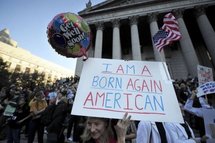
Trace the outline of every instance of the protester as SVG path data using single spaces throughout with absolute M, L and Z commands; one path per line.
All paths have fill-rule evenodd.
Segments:
M 5 139 L 7 135 L 7 121 L 8 117 L 14 116 L 13 115 L 15 111 L 16 107 L 15 106 L 19 103 L 17 103 L 19 95 L 20 95 L 20 92 L 17 91 L 17 86 L 15 84 L 11 84 L 8 88 L 3 87 L 1 90 L 1 96 L 0 101 L 1 99 L 0 105 L 1 111 L 0 109 L 1 114 L 0 119 L 0 139 Z
M 58 100 L 57 106 L 56 106 L 52 116 L 52 120 L 50 124 L 46 128 L 48 132 L 47 137 L 47 143 L 64 143 L 65 138 L 63 133 L 64 133 L 65 128 L 64 123 L 66 116 L 68 112 L 67 104 L 67 100 L 66 97 L 62 97 L 60 94 L 62 93 L 58 93 L 59 97 L 60 97 Z
M 123 118 L 122 120 L 118 120 L 117 124 L 114 126 L 114 130 L 111 123 L 111 119 L 106 118 L 92 117 L 88 117 L 86 124 L 85 130 L 82 136 L 83 143 L 125 143 L 125 138 L 127 129 L 130 123 L 130 118 L 132 117 L 127 115 L 129 114 L 126 113 Z M 116 133 L 116 137 L 115 138 L 114 133 Z
M 7 133 L 7 143 L 20 143 L 20 135 L 21 129 L 24 124 L 24 121 L 21 121 L 21 120 L 29 115 L 29 109 L 27 104 L 26 104 L 24 96 L 21 96 L 20 94 L 19 98 L 15 98 L 11 100 L 13 101 L 13 106 L 15 107 L 15 111 L 12 116 L 7 117 L 8 132 Z M 9 104 L 12 103 L 12 102 L 9 102 Z
M 203 138 L 201 141 L 201 138 L 196 138 L 193 131 L 187 122 L 184 119 L 184 123 L 165 123 L 165 127 L 167 131 L 170 135 L 171 141 L 169 142 L 174 143 L 201 143 L 202 140 L 203 142 Z M 183 105 L 184 104 L 180 103 L 179 104 L 183 118 L 185 116 L 184 111 Z
M 73 117 L 73 125 L 74 123 L 73 130 L 73 142 L 75 143 L 79 143 L 83 142 L 81 140 L 81 135 L 83 134 L 85 127 L 86 117 L 84 116 L 72 115 Z
M 71 115 L 71 112 L 73 104 L 73 97 L 75 96 L 68 96 L 68 93 L 67 95 L 68 105 L 67 103 L 69 112 L 67 115 L 68 123 L 67 129 L 67 133 L 66 138 L 67 136 L 67 142 L 72 142 L 73 140 L 73 139 L 72 135 L 71 135 L 74 123 L 74 115 Z
M 171 143 L 170 140 L 171 142 L 170 136 L 164 125 L 164 123 L 158 122 L 141 121 L 140 121 L 138 125 L 137 131 L 137 135 L 136 142 L 139 143 Z
M 182 101 L 182 103 L 185 103 L 189 97 L 191 93 L 190 92 L 189 85 L 188 87 L 185 81 L 183 84 L 183 81 L 180 85 L 180 87 L 179 96 Z
M 208 139 L 206 138 L 208 137 L 196 138 L 193 131 L 186 121 L 184 124 L 174 123 L 165 123 L 165 126 L 167 131 L 170 135 L 171 141 L 170 139 L 170 143 L 199 143 L 204 142 Z
M 59 96 L 55 95 L 61 90 L 63 89 L 68 92 L 67 93 L 67 101 L 74 98 L 77 89 L 79 78 L 77 77 L 71 80 L 64 80 L 66 81 L 59 83 L 61 84 L 56 83 L 60 81 L 58 81 L 49 87 L 53 87 L 54 91 L 47 91 L 47 99 L 51 99 L 48 104 L 54 104 L 58 103 L 59 105 L 64 97 L 65 96 Z M 145 143 L 145 141 L 147 141 L 151 143 L 153 142 L 157 143 L 161 142 L 162 138 L 161 140 L 160 134 L 157 128 L 156 123 L 152 122 L 145 122 L 141 121 L 138 126 L 136 138 L 137 143 Z M 178 138 L 182 142 L 186 142 L 186 140 L 190 140 L 194 141 L 195 140 L 195 136 L 193 136 L 193 132 L 189 125 L 188 126 L 190 130 L 191 134 L 191 138 L 186 132 L 185 134 L 185 129 L 182 125 L 174 123 L 164 123 L 164 130 L 166 134 L 166 136 L 167 142 L 174 143 Z M 83 116 L 76 118 L 78 119 L 70 120 L 71 124 L 70 128 L 73 128 L 73 131 L 69 131 L 67 135 L 67 139 L 68 138 L 73 135 L 73 142 L 79 143 L 82 142 L 80 138 L 80 134 L 82 134 L 85 127 L 85 133 L 86 131 L 85 124 L 86 119 L 83 118 Z M 187 98 L 190 100 L 191 91 L 192 84 L 196 85 L 196 83 L 191 83 L 194 81 L 188 80 L 175 80 L 175 90 L 177 90 L 177 97 L 183 101 Z M 16 92 L 16 84 L 11 84 L 10 88 L 7 88 L 10 94 L 6 94 L 6 97 L 4 98 L 3 105 L 1 101 L 1 105 L 5 108 L 5 103 L 6 103 L 14 97 L 11 93 Z M 203 108 L 212 107 L 207 104 L 202 104 L 208 102 L 205 102 L 205 98 L 199 97 L 201 98 L 197 98 L 200 102 L 202 106 L 201 107 Z M 60 126 L 52 128 L 55 133 L 57 134 L 60 129 L 64 130 L 66 128 L 61 124 L 60 125 Z M 32 130 L 34 130 L 34 126 L 32 129 L 32 124 L 33 120 L 31 120 L 30 127 L 31 136 L 32 136 Z M 32 87 L 30 92 L 34 91 L 40 87 L 34 86 L 36 87 Z M 33 102 L 36 98 L 35 95 L 31 101 L 30 101 L 29 105 L 33 104 Z M 70 106 L 67 105 L 67 108 L 65 105 L 65 109 L 71 111 Z M 135 136 L 135 131 L 132 131 L 130 135 Z M 187 120 L 190 124 L 191 123 L 195 122 L 192 120 Z M 42 143 L 42 139 L 38 139 L 38 143 Z M 91 140 L 85 140 L 86 143 L 90 143 Z M 116 142 L 116 136 L 113 136 L 114 141 Z M 39 123 L 36 127 L 38 127 L 43 124 Z M 59 123 L 63 123 L 65 121 L 60 121 L 62 122 L 57 122 Z M 5 92 L 3 91 L 3 95 L 5 96 Z M 128 135 L 129 130 L 126 134 L 127 137 Z M 198 116 L 202 118 L 200 113 L 199 115 L 201 116 Z M 63 141 L 64 139 L 60 140 L 58 141 Z M 194 100 L 193 99 L 195 105 L 195 98 Z M 29 137 L 29 139 L 32 138 L 32 137 Z M 35 116 L 33 118 L 37 116 L 35 114 Z M 94 140 L 92 139 L 92 141 L 96 141 Z M 151 142 L 149 141 L 151 138 Z M 74 124 L 74 126 L 71 125 Z M 67 114 L 68 116 L 68 111 Z M 191 125 L 193 128 L 192 124 Z M 203 125 L 205 124 L 200 124 Z M 175 134 L 178 133 L 177 135 Z M 44 137 L 39 137 L 42 138 Z
M 4 105 L 1 104 L 5 104 L 3 103 L 6 98 L 6 87 L 2 87 L 0 93 L 0 115 L 3 113 Z
M 73 138 L 71 134 L 72 134 L 73 124 L 74 126 L 73 116 L 71 115 L 67 115 L 68 118 L 69 116 L 68 123 L 66 136 L 67 138 L 67 142 L 72 142 L 73 140 Z
M 203 117 L 203 110 L 201 109 L 212 109 L 212 105 L 211 107 L 206 100 L 204 100 L 206 99 L 202 97 L 196 98 L 197 91 L 198 90 L 193 89 L 195 90 L 192 90 L 192 94 L 190 98 L 189 99 L 188 98 L 184 107 L 184 109 L 190 113 L 191 113 L 199 117 Z M 200 104 L 200 107 L 198 108 L 193 107 L 194 101 L 196 99 L 197 99 Z
M 205 136 L 205 131 L 204 122 L 203 115 L 204 109 L 212 109 L 212 106 L 209 105 L 206 100 L 202 97 L 197 98 L 196 95 L 197 91 L 196 90 L 192 90 L 192 95 L 187 101 L 184 107 L 185 110 L 190 113 L 198 117 L 197 119 L 200 119 L 196 121 L 202 121 L 198 124 L 199 128 L 200 136 L 203 138 L 208 138 L 206 137 Z M 195 100 L 199 105 L 198 107 L 193 107 L 194 103 Z
M 35 136 L 37 130 L 38 141 L 39 143 L 43 143 L 44 126 L 45 125 L 41 124 L 41 114 L 45 109 L 47 107 L 47 103 L 45 99 L 45 95 L 44 95 L 43 91 L 39 91 L 35 93 L 35 97 L 31 100 L 29 104 L 30 108 L 30 111 L 32 115 L 32 118 L 29 125 L 29 132 L 28 139 L 28 143 L 33 143 Z
M 49 92 L 46 98 L 47 103 L 49 104 L 50 101 L 48 100 L 57 99 L 57 92 L 55 88 L 53 87 Z M 52 100 L 51 102 L 53 102 Z
M 47 133 L 46 127 L 52 122 L 53 118 L 52 116 L 53 116 L 54 111 L 56 107 L 56 99 L 57 97 L 52 96 L 50 97 L 49 98 L 48 105 L 45 109 L 41 114 L 41 125 L 42 123 L 45 127 L 44 132 Z
M 2 87 L 0 93 L 0 140 L 2 140 L 6 138 L 6 133 L 5 129 L 6 129 L 5 127 L 6 123 L 5 125 L 6 120 L 4 116 L 3 117 L 3 113 L 6 107 L 7 103 L 5 103 L 6 99 L 7 99 L 6 92 L 7 88 L 6 87 Z

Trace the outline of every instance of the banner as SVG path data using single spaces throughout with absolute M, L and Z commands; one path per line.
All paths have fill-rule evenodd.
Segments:
M 197 67 L 198 77 L 199 85 L 201 85 L 207 82 L 213 81 L 213 73 L 212 68 L 207 67 L 199 65 Z
M 197 97 L 198 97 L 209 94 L 215 93 L 215 81 L 210 81 L 212 82 L 207 82 L 199 86 L 197 89 L 198 93 L 197 91 Z
M 90 58 L 84 62 L 84 64 L 72 110 L 71 114 L 76 115 L 121 119 L 126 111 L 131 115 L 133 120 L 138 120 L 168 122 L 183 122 L 183 120 L 174 89 L 165 63 L 159 62 L 131 61 L 118 60 L 108 59 L 102 59 Z

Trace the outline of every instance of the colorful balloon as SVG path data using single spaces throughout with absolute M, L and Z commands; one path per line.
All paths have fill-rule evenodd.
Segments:
M 48 25 L 47 30 L 48 41 L 55 50 L 58 53 L 67 57 L 77 57 L 86 56 L 86 51 L 90 48 L 91 42 L 91 33 L 90 28 L 85 20 L 81 17 L 73 13 L 67 12 L 68 13 L 63 13 L 56 15 Z

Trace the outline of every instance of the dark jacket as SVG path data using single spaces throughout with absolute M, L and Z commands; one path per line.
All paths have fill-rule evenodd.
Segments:
M 20 123 L 17 122 L 21 120 L 30 114 L 29 109 L 29 107 L 27 103 L 26 103 L 22 106 L 18 106 L 13 116 L 14 117 L 9 117 L 7 121 L 8 121 L 8 123 L 9 127 L 14 128 L 21 128 L 25 123 L 25 121 L 24 121 Z
M 52 121 L 48 126 L 47 129 L 48 133 L 57 133 L 57 134 L 61 133 L 61 132 L 63 128 L 63 124 L 67 114 L 68 109 L 67 107 L 67 103 L 60 101 L 62 102 L 59 102 L 55 109 L 53 114 L 52 117 L 53 120 Z

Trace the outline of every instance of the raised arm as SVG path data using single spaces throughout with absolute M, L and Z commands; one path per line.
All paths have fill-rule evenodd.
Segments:
M 117 137 L 117 143 L 125 143 L 126 133 L 127 129 L 130 124 L 130 122 L 131 116 L 128 116 L 128 112 L 127 114 L 126 112 L 123 118 L 124 119 L 119 120 L 115 126 L 115 129 Z
M 206 108 L 207 109 L 212 107 L 208 104 L 208 103 L 206 99 L 207 98 L 201 97 L 199 97 L 199 101 L 202 107 L 202 108 Z
M 190 98 L 188 98 L 184 106 L 184 108 L 186 111 L 199 117 L 203 117 L 202 108 L 197 108 L 193 107 L 193 103 L 194 99 L 196 96 L 195 92 L 192 92 L 192 94 Z

